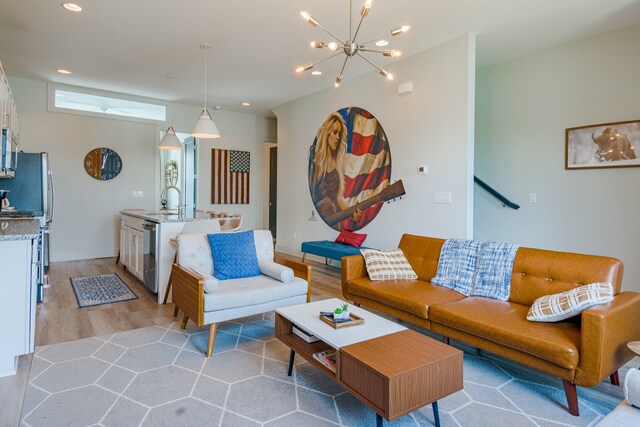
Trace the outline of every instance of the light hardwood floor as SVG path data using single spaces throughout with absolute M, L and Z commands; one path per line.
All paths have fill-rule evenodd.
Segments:
M 44 291 L 44 301 L 37 305 L 35 346 L 47 345 L 107 334 L 159 324 L 164 324 L 174 321 L 173 312 L 174 304 L 157 305 L 157 297 L 149 291 L 139 280 L 129 273 L 120 265 L 115 265 L 115 257 L 88 260 L 52 263 L 49 272 L 49 285 Z M 116 273 L 137 295 L 139 299 L 78 309 L 74 293 L 70 284 L 70 278 L 111 273 Z M 31 363 L 31 354 L 20 357 L 18 375 L 0 379 L 0 427 L 18 425 Z M 312 300 L 330 297 L 341 297 L 340 269 L 312 261 L 307 262 L 312 265 Z M 278 253 L 277 256 L 298 260 L 300 258 Z

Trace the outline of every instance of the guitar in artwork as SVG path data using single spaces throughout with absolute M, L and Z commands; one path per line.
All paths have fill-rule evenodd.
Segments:
M 356 210 L 364 210 L 378 203 L 388 201 L 400 197 L 406 193 L 401 180 L 400 180 L 387 187 L 379 193 L 355 205 L 327 216 L 325 219 L 328 225 L 332 226 L 352 216 Z

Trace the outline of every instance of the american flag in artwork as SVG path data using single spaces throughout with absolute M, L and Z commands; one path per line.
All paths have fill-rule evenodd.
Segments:
M 246 151 L 242 151 L 219 149 L 212 149 L 212 171 L 211 204 L 249 204 L 250 175 L 250 152 Z
M 356 107 L 340 110 L 344 118 L 348 129 L 347 149 L 344 160 L 344 176 L 345 186 L 343 195 L 348 205 L 352 206 L 364 201 L 379 193 L 389 185 L 391 173 L 391 156 L 385 132 L 376 118 L 366 110 Z M 342 228 L 350 230 L 359 230 L 373 220 L 382 207 L 382 203 L 378 203 L 368 208 L 363 210 L 361 217 L 357 220 L 350 218 L 343 221 Z

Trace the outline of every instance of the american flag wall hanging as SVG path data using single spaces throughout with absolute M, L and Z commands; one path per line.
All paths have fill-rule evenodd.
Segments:
M 211 204 L 249 204 L 250 175 L 250 152 L 246 151 L 242 151 L 219 149 L 212 149 L 212 171 Z

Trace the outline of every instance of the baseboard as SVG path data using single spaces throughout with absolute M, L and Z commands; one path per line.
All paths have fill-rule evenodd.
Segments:
M 79 252 L 73 251 L 55 251 L 55 255 L 52 251 L 50 257 L 50 262 L 55 262 L 74 261 L 91 259 L 104 258 L 117 257 L 118 251 L 116 248 L 115 252 L 113 248 L 100 248 L 87 251 L 83 251 Z

